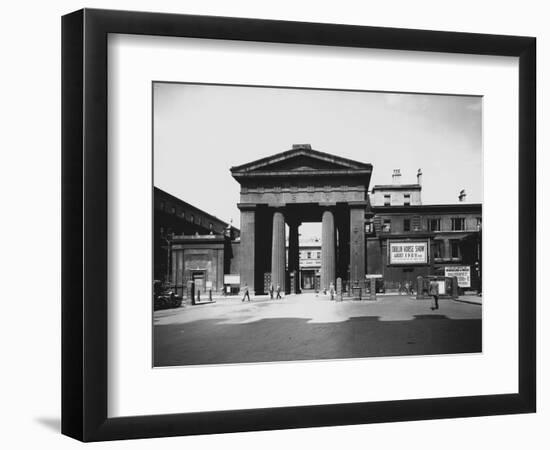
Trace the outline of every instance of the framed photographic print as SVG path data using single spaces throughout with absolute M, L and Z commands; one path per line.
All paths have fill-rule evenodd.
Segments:
M 535 38 L 309 23 L 84 9 L 62 17 L 62 172 L 63 178 L 62 433 L 84 441 L 154 437 L 535 412 L 536 401 L 535 320 L 535 135 Z

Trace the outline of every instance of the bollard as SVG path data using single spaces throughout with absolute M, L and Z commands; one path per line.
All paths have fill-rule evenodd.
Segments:
M 370 281 L 370 300 L 372 301 L 376 301 L 376 280 L 375 278 L 371 278 Z
M 421 275 L 417 276 L 417 288 L 416 299 L 423 299 L 424 297 L 424 279 Z
M 191 303 L 193 305 L 197 304 L 196 303 L 195 298 L 195 286 L 193 281 L 191 281 L 190 285 Z
M 209 293 L 209 301 L 212 301 L 212 291 L 210 288 Z
M 336 289 L 337 301 L 341 301 L 343 300 L 342 295 L 342 281 L 341 277 L 338 277 L 336 281 Z
M 452 276 L 451 289 L 451 296 L 455 299 L 457 299 L 459 296 L 459 292 L 458 279 L 455 275 L 453 278 Z

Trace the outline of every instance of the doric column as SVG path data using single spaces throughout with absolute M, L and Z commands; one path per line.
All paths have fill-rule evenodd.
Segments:
M 285 225 L 284 214 L 280 211 L 275 211 L 273 215 L 272 247 L 271 281 L 275 289 L 280 285 L 281 292 L 285 293 L 285 265 L 286 253 L 285 230 Z
M 254 293 L 255 275 L 255 221 L 256 217 L 254 206 L 256 205 L 238 205 L 241 211 L 240 232 L 239 264 L 240 268 L 240 279 L 241 289 L 247 284 L 250 292 L 250 293 Z
M 347 211 L 338 211 L 335 215 L 335 219 L 337 235 L 336 264 L 336 278 L 340 277 L 344 280 L 348 281 L 349 257 L 350 244 L 349 243 L 349 233 L 350 229 L 349 222 L 349 215 Z
M 324 210 L 322 218 L 321 269 L 321 290 L 328 290 L 331 282 L 335 284 L 336 257 L 335 252 L 335 234 L 334 217 L 333 212 L 329 210 Z
M 290 221 L 289 224 L 289 239 L 288 262 L 288 267 L 289 273 L 295 273 L 295 289 L 293 293 L 300 293 L 299 278 L 299 269 L 300 271 L 299 262 L 299 223 L 296 221 Z
M 350 204 L 350 281 L 352 286 L 357 284 L 364 288 L 365 280 L 365 214 L 366 202 L 355 202 Z

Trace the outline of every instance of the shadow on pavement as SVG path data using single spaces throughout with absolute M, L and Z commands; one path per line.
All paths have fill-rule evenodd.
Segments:
M 452 320 L 444 315 L 430 314 L 426 315 L 415 315 L 413 320 L 382 321 L 379 316 L 352 317 L 344 322 L 315 323 L 303 318 L 269 318 L 247 323 L 224 323 L 217 319 L 207 319 L 181 324 L 155 325 L 154 330 L 154 367 L 166 366 L 310 360 L 392 356 L 473 353 L 482 352 L 481 319 L 470 319 Z

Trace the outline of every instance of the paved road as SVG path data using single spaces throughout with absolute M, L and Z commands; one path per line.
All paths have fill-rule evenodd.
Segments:
M 346 358 L 361 357 L 481 352 L 481 306 L 440 299 L 440 310 L 430 311 L 431 300 L 417 300 L 404 296 L 386 296 L 375 302 L 353 301 L 336 302 L 310 294 L 302 294 L 275 301 L 263 298 L 243 303 L 236 299 L 223 300 L 216 303 L 154 312 L 154 366 L 164 366 Z

